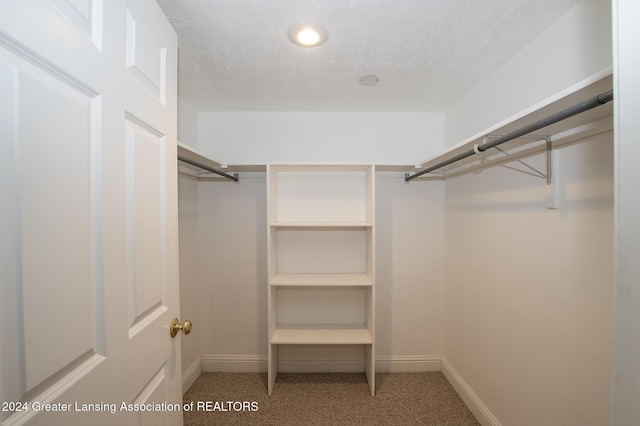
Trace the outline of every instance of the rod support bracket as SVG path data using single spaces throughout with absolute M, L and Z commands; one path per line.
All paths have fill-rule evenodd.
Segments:
M 558 196 L 557 171 L 557 167 L 558 165 L 555 156 L 555 152 L 553 151 L 552 142 L 550 137 L 546 137 L 546 148 L 547 178 L 545 188 L 545 208 L 550 209 L 558 209 Z

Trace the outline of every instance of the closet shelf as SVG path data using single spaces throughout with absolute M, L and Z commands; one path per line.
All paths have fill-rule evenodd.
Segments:
M 177 154 L 184 157 L 198 162 L 215 169 L 223 169 L 229 173 L 242 172 L 256 172 L 258 173 L 266 171 L 266 164 L 259 164 L 227 165 L 209 157 L 192 147 L 179 141 L 177 143 Z
M 373 344 L 373 339 L 370 332 L 365 324 L 279 324 L 274 332 L 270 344 L 316 344 L 320 345 L 361 344 Z
M 270 282 L 270 286 L 297 287 L 312 287 L 316 286 L 321 287 L 369 287 L 373 285 L 371 277 L 366 274 L 354 274 L 306 273 L 304 274 L 277 274 Z
M 208 175 L 212 173 L 217 175 L 238 182 L 237 172 L 232 175 L 228 174 L 227 171 L 233 172 L 230 170 L 226 166 L 210 158 L 191 147 L 181 142 L 177 142 L 177 159 L 194 172 L 193 176 L 201 179 L 201 174 L 197 171 L 203 171 Z M 225 169 L 223 171 L 218 169 Z
M 271 222 L 268 226 L 275 228 L 303 228 L 307 229 L 312 228 L 349 228 L 362 229 L 374 227 L 372 222 Z
M 190 147 L 190 146 L 178 141 L 177 146 L 177 151 L 178 155 L 191 159 L 206 165 L 212 168 L 224 168 L 223 164 L 212 159 L 196 150 L 195 148 Z

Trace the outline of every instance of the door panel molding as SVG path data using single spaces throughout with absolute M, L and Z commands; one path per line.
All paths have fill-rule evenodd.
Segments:
M 162 133 L 138 118 L 135 122 L 125 120 L 125 129 L 127 184 L 127 191 L 128 263 L 129 311 L 130 337 L 138 333 L 141 326 L 148 323 L 166 310 L 167 299 L 166 292 L 166 272 L 163 266 L 166 260 L 166 239 L 164 231 L 166 227 L 166 215 L 164 211 L 164 199 L 166 170 L 164 153 L 166 140 L 165 136 L 157 136 Z
M 88 97 L 92 98 L 98 96 L 100 93 L 76 77 L 19 41 L 12 37 L 4 31 L 0 30 L 0 47 L 4 47 L 5 49 L 35 66 L 47 74 L 54 77 Z
M 167 64 L 166 59 L 166 48 L 161 41 L 156 38 L 152 29 L 146 24 L 145 20 L 140 18 L 141 15 L 130 5 L 127 9 L 127 31 L 126 64 L 127 70 L 136 80 L 139 84 L 147 90 L 164 106 L 166 106 L 166 68 Z
M 48 0 L 61 16 L 68 22 L 81 34 L 93 43 L 98 50 L 102 52 L 102 44 L 103 36 L 102 32 L 103 26 L 103 0 Z

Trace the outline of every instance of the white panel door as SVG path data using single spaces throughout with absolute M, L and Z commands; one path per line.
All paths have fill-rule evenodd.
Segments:
M 181 424 L 180 336 L 172 339 L 168 331 L 172 317 L 178 317 L 176 123 L 176 36 L 154 0 L 3 0 L 0 4 L 0 291 L 1 349 L 0 418 L 2 425 L 24 424 L 41 425 Z

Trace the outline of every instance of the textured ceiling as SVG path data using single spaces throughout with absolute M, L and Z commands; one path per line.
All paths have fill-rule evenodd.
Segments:
M 157 0 L 179 35 L 179 95 L 198 110 L 305 111 L 418 111 L 439 112 L 460 98 L 576 4 L 578 0 L 243 0 Z M 317 22 L 329 32 L 328 42 L 316 48 L 302 48 L 291 43 L 287 37 L 288 27 L 301 22 Z M 372 73 L 380 77 L 379 85 L 367 87 L 359 84 L 359 77 Z

